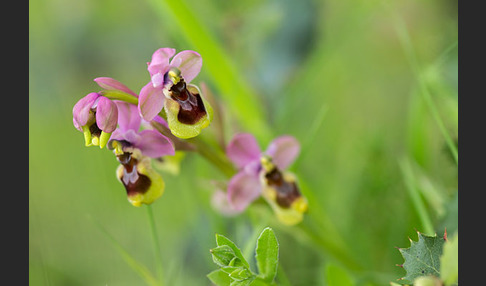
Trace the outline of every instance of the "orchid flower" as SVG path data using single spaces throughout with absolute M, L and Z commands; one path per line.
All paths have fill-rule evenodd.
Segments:
M 119 128 L 114 131 L 108 144 L 108 148 L 114 151 L 120 164 L 116 171 L 117 177 L 126 189 L 129 202 L 135 206 L 141 206 L 142 203 L 147 204 L 151 204 L 163 194 L 165 186 L 163 179 L 157 172 L 152 169 L 150 158 L 157 158 L 168 155 L 174 155 L 175 152 L 173 144 L 169 139 L 155 130 L 140 130 L 142 120 L 139 115 L 137 106 L 124 102 L 116 102 L 119 112 L 118 120 Z
M 149 72 L 151 77 L 151 81 L 141 89 L 138 106 L 140 114 L 145 120 L 150 121 L 164 109 L 166 114 L 169 127 L 172 133 L 179 138 L 191 138 L 197 136 L 202 130 L 208 126 L 212 119 L 213 111 L 208 102 L 201 96 L 201 92 L 198 87 L 189 83 L 196 77 L 200 71 L 202 66 L 202 58 L 197 52 L 186 50 L 175 55 L 175 49 L 169 48 L 160 48 L 153 53 L 151 62 L 147 63 Z
M 78 130 L 84 133 L 85 143 L 86 146 L 98 146 L 102 149 L 107 144 L 112 132 L 116 129 L 118 117 L 118 110 L 115 102 L 103 96 L 104 91 L 90 93 L 78 101 L 73 108 L 73 124 Z M 93 80 L 105 90 L 127 93 L 136 97 L 138 96 L 126 86 L 114 79 L 106 77 L 100 77 Z
M 239 171 L 228 183 L 227 199 L 230 206 L 235 210 L 240 212 L 246 209 L 249 204 L 261 196 L 268 202 L 276 214 L 279 220 L 288 225 L 293 225 L 303 220 L 303 214 L 307 209 L 307 201 L 301 194 L 296 183 L 296 178 L 292 173 L 284 171 L 295 159 L 300 151 L 300 146 L 298 142 L 294 137 L 285 135 L 277 138 L 272 141 L 265 152 L 262 152 L 254 136 L 247 133 L 240 133 L 235 135 L 226 148 L 226 153 L 229 159 L 235 164 Z

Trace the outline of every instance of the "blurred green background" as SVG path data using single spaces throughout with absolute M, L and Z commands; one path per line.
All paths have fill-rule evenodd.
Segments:
M 294 135 L 302 143 L 302 154 L 291 169 L 301 180 L 302 191 L 310 201 L 310 211 L 301 227 L 286 227 L 271 219 L 267 221 L 259 217 L 269 214 L 268 207 L 254 208 L 237 217 L 224 217 L 211 208 L 212 180 L 224 180 L 223 175 L 199 156 L 189 153 L 182 163 L 180 176 L 162 173 L 167 184 L 165 194 L 153 207 L 161 245 L 166 285 L 211 285 L 205 275 L 217 268 L 208 251 L 215 246 L 214 233 L 220 233 L 232 239 L 252 256 L 251 243 L 265 225 L 274 228 L 280 244 L 280 264 L 286 275 L 277 277 L 277 282 L 289 281 L 291 285 L 346 285 L 333 279 L 351 280 L 355 285 L 386 285 L 405 275 L 404 270 L 396 266 L 404 261 L 395 247 L 409 247 L 408 236 L 416 241 L 416 231 L 442 235 L 446 226 L 449 235 L 457 231 L 457 166 L 453 151 L 457 150 L 458 112 L 458 30 L 457 1 L 377 1 L 373 0 L 333 1 L 250 0 L 246 1 L 205 0 L 163 1 L 86 0 L 80 1 L 42 0 L 29 2 L 29 275 L 30 285 L 144 285 L 144 281 L 132 270 L 97 224 L 101 226 L 138 261 L 155 271 L 153 244 L 145 208 L 135 208 L 127 202 L 124 187 L 116 180 L 115 171 L 118 164 L 111 151 L 84 147 L 83 135 L 72 126 L 72 106 L 87 93 L 100 90 L 92 79 L 102 76 L 115 78 L 137 92 L 150 80 L 145 64 L 159 47 L 196 50 L 203 56 L 203 69 L 193 83 L 206 83 L 223 107 L 227 141 L 237 130 L 255 133 L 263 150 L 273 137 L 283 134 Z M 342 245 L 360 267 L 351 267 L 331 249 L 334 244 Z

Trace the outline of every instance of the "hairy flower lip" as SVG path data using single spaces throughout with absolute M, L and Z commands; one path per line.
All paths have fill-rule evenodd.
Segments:
M 163 194 L 165 188 L 165 184 L 161 176 L 151 168 L 150 161 L 147 157 L 142 155 L 139 149 L 133 149 L 133 152 L 118 155 L 117 158 L 120 163 L 119 167 L 117 169 L 116 173 L 118 180 L 124 185 L 127 195 L 128 201 L 134 206 L 139 207 L 143 204 L 151 204 Z
M 284 208 L 291 209 L 294 201 L 300 197 L 300 193 L 295 182 L 290 180 L 290 176 L 280 171 L 286 169 L 295 159 L 300 151 L 300 146 L 297 140 L 293 136 L 285 135 L 276 138 L 270 143 L 266 151 L 262 152 L 255 137 L 248 133 L 237 133 L 226 147 L 226 153 L 229 159 L 238 167 L 239 171 L 236 175 L 231 178 L 227 190 L 227 198 L 229 205 L 238 211 L 243 211 L 252 202 L 261 195 L 270 203 L 276 212 L 281 212 L 275 208 Z M 273 189 L 272 193 L 264 193 L 267 188 Z M 264 178 L 268 173 L 270 181 Z M 304 209 L 300 205 L 299 210 Z M 280 178 L 275 177 L 278 174 Z

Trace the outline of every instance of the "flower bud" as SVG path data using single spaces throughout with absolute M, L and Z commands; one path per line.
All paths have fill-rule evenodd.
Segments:
M 78 101 L 73 108 L 73 124 L 79 131 L 83 132 L 86 146 L 98 146 L 101 148 L 105 147 L 110 137 L 112 132 L 116 129 L 118 116 L 118 110 L 116 104 L 109 99 L 97 93 L 91 93 Z

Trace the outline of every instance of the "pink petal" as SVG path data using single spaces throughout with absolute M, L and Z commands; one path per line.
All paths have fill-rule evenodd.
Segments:
M 139 102 L 138 106 L 139 112 L 143 119 L 149 121 L 153 119 L 163 108 L 165 98 L 163 94 L 162 89 L 158 88 L 154 88 L 151 82 L 150 82 L 142 88 L 140 92 Z
M 110 140 L 126 141 L 132 144 L 139 142 L 141 140 L 140 136 L 137 132 L 132 129 L 124 130 L 122 130 L 118 128 L 112 134 L 110 138 Z
M 157 131 L 153 130 L 144 130 L 138 134 L 140 134 L 140 140 L 135 145 L 135 147 L 141 150 L 142 154 L 149 157 L 156 158 L 168 155 L 174 155 L 175 151 L 173 143 L 166 137 Z
M 105 97 L 100 97 L 97 104 L 96 113 L 96 122 L 99 128 L 103 131 L 107 133 L 111 133 L 116 129 L 118 117 L 118 111 L 117 107 L 115 103 L 109 99 Z
M 83 129 L 82 128 L 78 123 L 74 117 L 73 119 L 73 124 L 75 127 L 77 129 L 82 132 L 83 132 Z
M 98 93 L 89 93 L 89 94 L 82 98 L 74 105 L 73 110 L 73 120 L 77 122 L 78 126 L 82 126 L 86 125 L 87 121 L 88 121 L 89 117 L 90 110 L 95 102 L 100 96 Z
M 228 200 L 231 206 L 235 209 L 239 211 L 243 210 L 253 201 L 260 196 L 262 187 L 258 176 L 256 176 L 242 171 L 233 176 L 228 185 Z
M 167 121 L 160 116 L 158 115 L 154 117 L 153 120 L 154 121 L 159 123 L 163 125 L 168 128 L 169 128 Z
M 300 152 L 300 145 L 298 141 L 293 137 L 288 135 L 284 135 L 277 138 L 272 141 L 267 149 L 266 154 L 272 157 L 274 164 L 280 169 L 286 169 L 296 158 Z
M 141 118 L 137 106 L 129 103 L 120 101 L 115 101 L 118 108 L 118 123 L 120 129 L 125 130 L 131 129 L 137 131 L 139 130 L 141 123 Z
M 230 160 L 235 163 L 237 167 L 242 168 L 253 161 L 259 160 L 261 155 L 261 151 L 259 146 L 254 136 L 248 133 L 240 133 L 236 134 L 226 147 L 226 153 Z
M 120 82 L 114 79 L 107 77 L 99 77 L 94 79 L 94 80 L 98 85 L 104 89 L 109 90 L 117 90 L 136 96 L 134 97 L 138 97 L 138 95 L 126 86 Z
M 160 86 L 163 85 L 164 81 L 164 75 L 161 73 L 155 73 L 151 78 L 152 83 L 155 88 Z
M 171 48 L 160 48 L 154 52 L 152 56 L 152 60 L 148 65 L 148 70 L 151 76 L 155 74 L 161 72 L 159 73 L 165 74 L 169 66 L 169 59 L 175 54 L 176 50 Z
M 235 209 L 229 204 L 228 199 L 227 193 L 223 191 L 218 189 L 214 193 L 211 199 L 211 205 L 218 211 L 225 215 L 230 216 L 235 215 L 241 212 L 241 211 Z
M 171 61 L 170 66 L 179 68 L 184 79 L 186 83 L 190 82 L 197 76 L 201 69 L 202 65 L 202 58 L 199 53 L 189 50 L 185 50 L 177 54 Z

